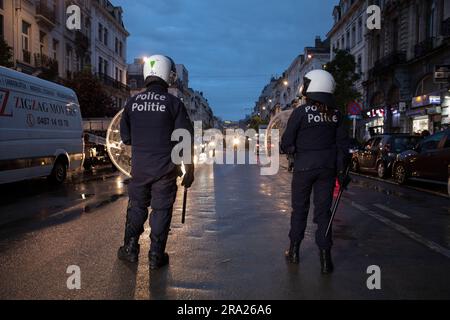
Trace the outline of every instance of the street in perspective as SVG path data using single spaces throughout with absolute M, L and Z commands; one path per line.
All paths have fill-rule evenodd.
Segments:
M 263 302 L 250 315 L 271 314 L 265 301 L 282 300 L 446 300 L 450 298 L 450 22 L 450 0 L 328 0 L 318 3 L 307 1 L 235 1 L 217 2 L 96 0 L 64 2 L 55 0 L 13 1 L 0 1 L 0 300 L 223 300 Z M 230 314 L 244 314 L 243 310 L 230 308 Z

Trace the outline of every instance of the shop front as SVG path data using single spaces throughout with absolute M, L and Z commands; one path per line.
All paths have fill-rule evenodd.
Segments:
M 450 90 L 447 91 L 442 94 L 442 105 L 441 103 L 442 112 L 441 117 L 442 115 L 441 121 L 441 125 L 443 129 L 446 129 L 450 127 Z
M 407 112 L 407 116 L 410 117 L 412 125 L 412 133 L 419 134 L 425 131 L 427 131 L 433 134 L 441 129 L 442 116 L 441 97 L 441 92 L 436 92 L 431 94 L 414 97 L 412 100 L 411 109 Z
M 375 108 L 365 112 L 365 137 L 372 137 L 375 135 L 383 134 L 384 132 L 385 118 L 385 109 L 383 108 Z

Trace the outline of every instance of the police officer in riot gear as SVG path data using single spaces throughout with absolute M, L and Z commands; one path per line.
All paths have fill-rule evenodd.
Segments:
M 306 98 L 307 103 L 294 110 L 288 122 L 286 130 L 282 138 L 281 145 L 282 150 L 289 154 L 295 154 L 295 161 L 292 185 L 292 204 L 291 229 L 289 235 L 291 243 L 286 255 L 288 261 L 295 264 L 299 264 L 299 252 L 300 244 L 304 237 L 310 205 L 310 195 L 314 192 L 314 221 L 318 226 L 315 238 L 320 252 L 321 270 L 324 275 L 333 272 L 333 265 L 331 257 L 332 238 L 331 232 L 326 236 L 326 231 L 331 215 L 331 209 L 336 178 L 337 176 L 342 187 L 347 184 L 348 180 L 344 173 L 349 160 L 349 139 L 343 116 L 336 107 L 333 94 L 335 89 L 335 81 L 332 75 L 324 70 L 314 70 L 305 75 L 302 93 Z
M 176 197 L 177 187 L 176 181 L 181 169 L 172 162 L 171 155 L 175 142 L 171 142 L 171 135 L 175 129 L 187 129 L 193 137 L 193 128 L 185 107 L 181 100 L 168 93 L 169 85 L 175 81 L 176 75 L 175 64 L 168 56 L 156 55 L 145 60 L 144 69 L 144 75 L 146 90 L 130 99 L 124 109 L 120 125 L 121 138 L 124 143 L 132 146 L 132 178 L 128 188 L 129 196 L 125 229 L 124 245 L 119 249 L 118 254 L 119 259 L 137 263 L 139 252 L 139 237 L 144 231 L 144 225 L 148 217 L 148 207 L 153 208 L 149 218 L 151 230 L 151 243 L 149 255 L 149 264 L 151 269 L 157 269 L 169 263 L 169 258 L 165 250 L 171 223 L 173 205 Z M 185 188 L 190 188 L 194 180 L 194 168 L 192 164 L 185 164 L 186 171 L 182 183 Z

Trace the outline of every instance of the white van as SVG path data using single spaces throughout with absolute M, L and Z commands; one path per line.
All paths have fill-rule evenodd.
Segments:
M 84 160 L 84 149 L 82 119 L 78 101 L 74 91 L 60 85 L 2 67 L 0 67 L 0 184 L 7 183 L 39 177 L 48 176 L 52 182 L 63 183 L 68 173 L 81 170 Z

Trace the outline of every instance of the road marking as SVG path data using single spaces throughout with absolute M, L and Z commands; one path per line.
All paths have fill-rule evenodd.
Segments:
M 392 214 L 393 215 L 403 219 L 411 219 L 409 216 L 402 213 L 398 211 L 391 208 L 385 206 L 381 204 L 374 204 L 374 206 L 380 209 Z
M 379 221 L 401 233 L 434 251 L 450 259 L 450 250 L 444 247 L 443 247 L 436 243 L 427 239 L 420 235 L 384 217 L 361 205 L 351 201 L 351 205 L 361 211 L 367 214 L 373 218 Z

